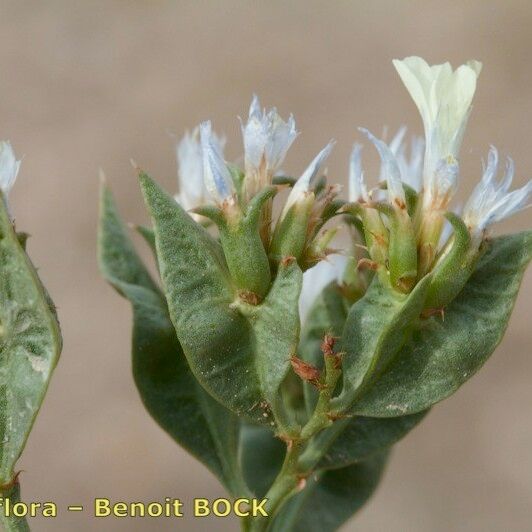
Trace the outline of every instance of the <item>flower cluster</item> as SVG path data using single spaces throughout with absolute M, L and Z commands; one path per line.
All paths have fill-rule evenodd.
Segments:
M 498 161 L 497 149 L 491 148 L 482 178 L 465 206 L 461 218 L 449 213 L 459 178 L 459 153 L 482 64 L 471 60 L 454 71 L 449 63 L 431 66 L 418 56 L 392 62 L 420 112 L 424 128 L 424 137 L 406 137 L 406 128 L 401 127 L 389 143 L 363 128 L 358 129 L 375 147 L 382 162 L 379 175 L 372 186 L 368 186 L 363 170 L 361 144 L 354 145 L 349 163 L 348 203 L 339 199 L 340 186 L 328 184 L 320 171 L 335 145 L 331 140 L 317 155 L 298 179 L 276 175 L 298 133 L 293 116 L 284 121 L 275 109 L 262 109 L 257 96 L 253 96 L 247 121 L 241 121 L 244 151 L 244 169 L 226 164 L 223 154 L 224 141 L 214 133 L 210 122 L 205 122 L 181 140 L 177 148 L 180 190 L 176 200 L 197 219 L 211 218 L 218 226 L 229 268 L 237 286 L 245 293 L 253 292 L 259 301 L 266 293 L 279 261 L 288 256 L 294 257 L 305 271 L 332 252 L 329 246 L 337 228 L 322 231 L 324 224 L 341 213 L 367 253 L 357 261 L 359 268 L 377 272 L 385 284 L 400 292 L 408 293 L 423 276 L 443 265 L 455 241 L 467 239 L 470 261 L 474 261 L 490 226 L 530 205 L 532 182 L 517 190 L 509 191 L 514 172 L 512 160 L 508 159 L 503 180 L 497 181 Z M 292 187 L 274 224 L 272 220 L 273 198 L 283 187 Z M 446 240 L 442 237 L 448 219 L 455 232 Z M 253 265 L 253 271 L 244 271 L 243 261 Z M 258 276 L 263 276 L 262 282 L 251 281 Z M 347 261 L 347 268 L 353 267 L 353 261 Z M 456 238 L 461 230 L 463 239 Z
M 391 446 L 418 424 L 433 405 L 450 396 L 481 367 L 495 349 L 504 334 L 525 268 L 532 258 L 532 231 L 486 239 L 491 224 L 529 206 L 532 183 L 511 192 L 514 169 L 510 158 L 500 180 L 497 150 L 491 149 L 481 179 L 459 215 L 452 203 L 460 176 L 459 153 L 480 69 L 479 62 L 470 62 L 454 71 L 449 64 L 430 66 L 417 57 L 394 63 L 422 115 L 426 135 L 409 137 L 404 126 L 392 135 L 377 136 L 364 127 L 356 131 L 380 157 L 380 168 L 371 176 L 364 171 L 362 143 L 355 144 L 349 160 L 347 192 L 342 199 L 340 186 L 329 183 L 324 170 L 335 143 L 327 143 L 296 178 L 279 170 L 298 134 L 294 118 L 283 119 L 275 109 L 263 109 L 254 95 L 247 119 L 241 120 L 243 165 L 225 162 L 223 141 L 206 120 L 177 145 L 179 188 L 177 203 L 145 171 L 139 170 L 139 182 L 153 228 L 138 228 L 154 252 L 160 282 L 154 280 L 128 238 L 108 188 L 102 185 L 98 259 L 103 273 L 116 290 L 133 304 L 133 364 L 139 392 L 152 417 L 179 443 L 205 463 L 235 497 L 263 495 L 269 517 L 245 518 L 242 529 L 258 532 L 281 526 L 285 530 L 304 529 L 312 521 L 316 529 L 337 529 L 376 487 Z M 315 495 L 328 497 L 323 513 Z M 263 457 L 260 476 L 249 474 Z M 264 458 L 264 449 L 276 450 Z

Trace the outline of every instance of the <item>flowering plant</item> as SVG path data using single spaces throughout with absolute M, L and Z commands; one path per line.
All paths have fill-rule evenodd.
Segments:
M 20 492 L 18 477 L 15 466 L 22 452 L 42 402 L 60 353 L 62 342 L 54 304 L 51 300 L 26 252 L 28 234 L 17 231 L 8 204 L 8 196 L 16 180 L 20 165 L 9 142 L 0 142 L 0 442 L 0 489 L 1 505 L 7 498 L 13 503 L 19 502 Z M 29 531 L 26 519 L 1 511 L 0 522 L 6 531 Z
M 364 504 L 376 487 L 393 444 L 414 427 L 434 404 L 448 397 L 480 368 L 502 339 L 532 248 L 531 231 L 491 239 L 490 225 L 528 206 L 532 183 L 510 192 L 514 169 L 509 158 L 502 179 L 498 180 L 498 153 L 492 147 L 482 177 L 460 215 L 450 210 L 459 177 L 459 153 L 481 65 L 473 60 L 454 71 L 448 63 L 432 66 L 414 56 L 393 63 L 424 119 L 425 139 L 413 138 L 408 150 L 404 128 L 388 143 L 361 129 L 381 156 L 380 177 L 369 187 L 362 170 L 361 146 L 355 144 L 349 164 L 349 201 L 341 199 L 339 185 L 329 185 L 321 170 L 334 145 L 330 141 L 296 180 L 278 172 L 297 133 L 293 116 L 284 122 L 275 109 L 263 110 L 255 96 L 242 129 L 244 144 L 244 169 L 224 162 L 222 141 L 205 121 L 178 145 L 180 193 L 172 199 L 143 170 L 139 170 L 140 185 L 154 227 L 138 229 L 154 252 L 161 280 L 154 280 L 140 259 L 126 233 L 106 184 L 102 186 L 98 257 L 104 277 L 133 305 L 133 371 L 138 388 L 148 412 L 176 441 L 208 466 L 234 497 L 266 497 L 267 516 L 243 517 L 243 530 L 335 530 Z M 330 225 L 333 219 L 347 227 L 351 243 L 341 249 L 332 247 L 338 228 Z M 284 188 L 290 191 L 278 210 L 275 204 Z

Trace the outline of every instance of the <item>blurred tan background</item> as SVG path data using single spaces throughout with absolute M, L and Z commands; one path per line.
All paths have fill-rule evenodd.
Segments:
M 462 199 L 480 175 L 480 160 L 491 142 L 516 159 L 518 185 L 532 176 L 532 31 L 532 5 L 526 1 L 314 1 L 270 2 L 60 1 L 0 1 L 0 138 L 11 139 L 17 154 L 25 156 L 11 202 L 19 227 L 33 234 L 28 248 L 59 308 L 65 342 L 63 355 L 21 463 L 24 499 L 57 502 L 61 507 L 58 519 L 33 521 L 34 531 L 78 531 L 233 530 L 237 524 L 227 520 L 92 520 L 89 512 L 68 515 L 66 504 L 90 504 L 95 496 L 127 501 L 220 496 L 223 492 L 214 478 L 155 425 L 142 408 L 129 371 L 130 309 L 101 279 L 97 271 L 95 243 L 97 206 L 98 167 L 104 167 L 126 221 L 145 221 L 144 210 L 129 159 L 133 157 L 172 192 L 175 188 L 174 142 L 168 132 L 180 133 L 206 118 L 212 118 L 216 129 L 227 132 L 229 158 L 242 154 L 237 115 L 245 115 L 253 90 L 261 96 L 264 105 L 277 105 L 284 116 L 293 111 L 301 133 L 284 166 L 295 175 L 332 136 L 338 141 L 329 165 L 330 175 L 344 181 L 349 151 L 359 124 L 378 132 L 385 123 L 394 129 L 404 122 L 420 133 L 420 120 L 391 64 L 392 58 L 419 53 L 433 63 L 450 59 L 454 65 L 473 57 L 485 62 L 462 155 L 464 180 L 460 192 Z M 532 277 L 526 279 L 504 342 L 486 367 L 454 397 L 435 408 L 429 418 L 398 446 L 375 498 L 344 529 L 371 532 L 469 532 L 528 531 L 532 525 L 532 357 L 530 324 Z M 530 225 L 530 211 L 497 228 L 499 232 L 522 229 Z M 366 150 L 370 166 L 376 163 L 371 149 Z

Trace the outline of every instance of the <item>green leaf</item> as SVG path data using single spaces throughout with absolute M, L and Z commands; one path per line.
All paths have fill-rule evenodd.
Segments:
M 288 372 L 290 356 L 295 352 L 299 330 L 297 304 L 302 274 L 294 263 L 281 265 L 275 281 L 263 304 L 256 306 L 247 305 L 239 300 L 229 277 L 219 244 L 199 225 L 192 220 L 179 205 L 145 174 L 141 174 L 140 179 L 145 199 L 153 221 L 161 278 L 171 318 L 181 345 L 191 368 L 198 381 L 217 399 L 228 408 L 256 423 L 272 424 L 271 410 L 282 423 L 284 418 L 278 398 L 278 387 Z
M 0 440 L 2 444 L 0 451 L 0 484 L 8 484 L 13 480 L 15 464 L 21 454 L 43 400 L 54 368 L 58 360 L 61 348 L 61 337 L 53 306 L 41 282 L 14 229 L 3 197 L 0 192 Z
M 408 433 L 424 416 L 426 412 L 413 415 L 387 419 L 364 417 L 337 420 L 333 426 L 322 431 L 313 438 L 304 454 L 305 459 L 314 464 L 323 453 L 322 448 L 329 448 L 317 467 L 327 469 L 344 467 L 355 463 L 376 452 L 391 446 Z M 347 305 L 336 282 L 334 282 L 325 287 L 314 303 L 307 317 L 303 330 L 300 351 L 303 359 L 317 366 L 321 366 L 324 357 L 319 347 L 326 332 L 338 337 L 342 333 L 348 310 Z M 308 386 L 304 392 L 316 394 L 314 387 Z M 314 396 L 309 403 L 310 410 L 315 402 Z
M 136 231 L 141 235 L 150 249 L 154 254 L 156 259 L 155 235 L 152 228 L 140 225 L 141 226 L 135 226 Z
M 197 382 L 189 369 L 168 314 L 166 303 L 162 294 L 138 256 L 119 217 L 110 192 L 106 187 L 102 185 L 101 196 L 99 236 L 99 260 L 101 271 L 112 286 L 132 303 L 134 317 L 132 359 L 134 378 L 144 405 L 155 420 L 170 436 L 207 466 L 234 495 L 246 493 L 239 469 L 237 456 L 238 450 L 239 426 L 237 417 L 210 397 Z
M 269 429 L 261 426 L 243 425 L 241 431 L 241 462 L 245 480 L 255 496 L 260 498 L 264 496 L 270 487 L 279 472 L 285 456 L 286 450 L 286 444 L 279 439 L 275 437 L 273 432 Z
M 391 418 L 376 418 L 360 416 L 348 421 L 346 427 L 334 441 L 318 465 L 318 469 L 335 469 L 345 467 L 363 460 L 377 452 L 387 449 L 404 437 L 424 418 L 428 410 L 415 414 Z M 310 445 L 318 449 L 320 445 L 320 438 L 326 438 L 326 431 L 322 431 Z
M 306 488 L 286 503 L 270 528 L 271 532 L 334 532 L 353 515 L 358 509 L 362 507 L 374 492 L 380 480 L 387 458 L 387 452 L 374 455 L 359 463 L 344 468 L 327 471 L 318 476 L 316 481 L 312 476 L 308 479 Z
M 409 295 L 404 295 L 384 287 L 376 277 L 364 296 L 351 307 L 344 328 L 340 344 L 340 351 L 345 353 L 342 359 L 343 379 L 343 386 L 341 394 L 331 402 L 332 409 L 339 412 L 348 411 L 353 402 L 378 376 L 390 362 L 409 337 L 414 324 L 421 312 L 430 280 L 430 276 L 425 276 Z
M 278 391 L 290 368 L 290 356 L 296 354 L 298 345 L 300 325 L 298 306 L 298 301 L 302 283 L 302 273 L 295 260 L 290 262 L 280 264 L 275 281 L 263 304 L 257 307 L 256 317 L 251 316 L 254 334 L 254 348 L 257 371 L 265 399 L 269 404 L 280 426 L 289 431 L 290 421 L 284 407 L 282 395 Z
M 382 374 L 380 378 L 354 406 L 353 411 L 361 415 L 388 417 L 419 412 L 444 399 L 454 392 L 482 366 L 502 339 L 510 317 L 524 272 L 532 256 L 532 231 L 497 238 L 488 243 L 486 251 L 479 261 L 476 270 L 462 291 L 446 309 L 444 319 L 433 317 L 424 321 L 421 327 Z
M 248 320 L 232 305 L 235 297 L 219 244 L 178 205 L 176 201 L 164 192 L 146 174 L 141 174 L 140 180 L 146 203 L 152 218 L 161 278 L 171 319 L 190 367 L 198 380 L 216 399 L 239 415 L 247 415 L 256 422 L 270 422 L 269 412 L 262 407 L 263 396 L 251 352 L 250 339 L 252 332 Z

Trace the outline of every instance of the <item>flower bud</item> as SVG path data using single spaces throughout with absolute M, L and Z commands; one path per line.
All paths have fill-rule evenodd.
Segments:
M 314 187 L 321 166 L 332 150 L 334 143 L 330 142 L 313 160 L 292 188 L 275 228 L 270 249 L 270 258 L 276 262 L 287 256 L 294 256 L 299 262 L 302 258 L 303 253 L 310 239 L 314 237 L 316 226 L 313 222 L 321 216 L 325 203 L 317 202 Z

